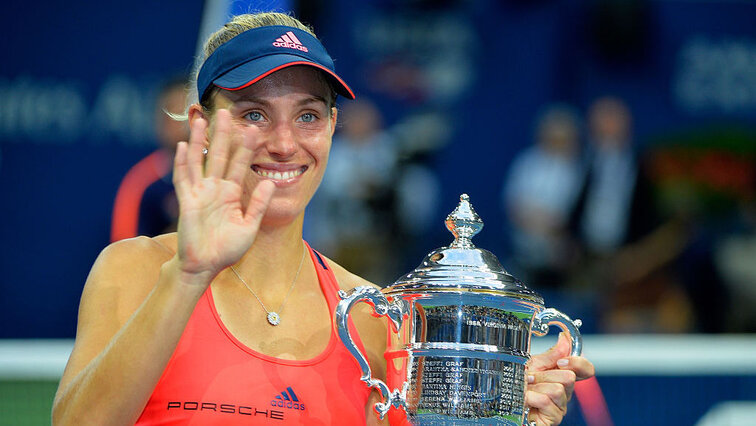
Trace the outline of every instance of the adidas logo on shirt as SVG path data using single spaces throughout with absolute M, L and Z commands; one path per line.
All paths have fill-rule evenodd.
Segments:
M 288 31 L 288 32 L 275 40 L 272 44 L 277 47 L 282 47 L 296 49 L 304 52 L 308 52 L 308 48 L 304 46 L 292 31 Z
M 277 395 L 275 397 L 271 402 L 271 406 L 276 407 L 288 408 L 290 409 L 305 410 L 305 404 L 300 402 L 297 396 L 291 387 L 287 387 L 284 391 Z

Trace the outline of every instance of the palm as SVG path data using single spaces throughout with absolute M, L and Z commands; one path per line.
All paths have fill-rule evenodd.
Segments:
M 221 269 L 240 257 L 253 242 L 256 231 L 250 227 L 250 221 L 245 219 L 244 212 L 241 207 L 240 188 L 234 183 L 211 178 L 204 178 L 195 188 L 196 189 L 181 200 L 181 215 L 179 223 L 179 231 L 181 255 L 187 260 L 198 264 L 202 264 L 211 269 Z
M 261 220 L 273 191 L 273 184 L 265 181 L 255 189 L 246 205 L 242 185 L 244 178 L 248 172 L 252 149 L 242 140 L 231 156 L 230 141 L 230 118 L 224 110 L 217 114 L 218 126 L 211 150 L 208 154 L 206 167 L 203 168 L 202 142 L 197 135 L 204 135 L 204 124 L 200 121 L 192 126 L 192 137 L 188 147 L 182 143 L 177 149 L 174 181 L 180 208 L 178 231 L 178 251 L 185 271 L 195 273 L 207 272 L 214 276 L 224 268 L 240 259 L 253 243 Z

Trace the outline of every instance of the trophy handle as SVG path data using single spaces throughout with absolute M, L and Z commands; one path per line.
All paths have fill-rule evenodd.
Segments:
M 349 352 L 357 361 L 362 372 L 361 380 L 366 383 L 368 387 L 374 387 L 378 389 L 382 398 L 382 402 L 376 403 L 374 408 L 381 420 L 392 406 L 406 409 L 406 400 L 398 389 L 391 391 L 382 380 L 373 378 L 368 361 L 358 348 L 350 334 L 348 324 L 349 313 L 354 305 L 359 302 L 365 302 L 372 306 L 376 316 L 388 316 L 394 332 L 398 332 L 402 326 L 403 316 L 407 313 L 406 302 L 399 300 L 390 303 L 381 291 L 371 286 L 360 286 L 347 291 L 340 290 L 338 294 L 341 299 L 336 309 L 335 320 L 339 336 Z
M 554 325 L 559 326 L 571 341 L 571 356 L 579 356 L 582 352 L 582 337 L 578 328 L 583 324 L 580 319 L 573 320 L 562 312 L 552 308 L 548 308 L 541 311 L 535 315 L 532 328 L 534 334 L 538 336 L 545 336 L 548 332 L 549 326 Z

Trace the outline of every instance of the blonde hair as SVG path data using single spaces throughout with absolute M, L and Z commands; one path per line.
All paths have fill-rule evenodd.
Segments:
M 275 12 L 265 12 L 261 13 L 236 15 L 220 29 L 209 36 L 203 47 L 203 55 L 202 62 L 208 58 L 216 49 L 234 37 L 250 29 L 268 26 L 287 26 L 297 28 L 307 32 L 317 38 L 312 28 L 304 24 L 292 16 L 283 13 Z
M 210 55 L 222 45 L 238 35 L 248 30 L 268 26 L 288 26 L 302 30 L 317 38 L 312 28 L 290 15 L 277 12 L 262 12 L 258 13 L 243 14 L 235 16 L 221 28 L 210 35 L 203 45 L 202 56 L 197 58 L 189 88 L 186 110 L 183 115 L 172 115 L 173 119 L 188 120 L 188 108 L 193 104 L 199 103 L 205 109 L 209 111 L 211 106 L 209 102 L 218 91 L 217 87 L 213 87 L 202 100 L 197 92 L 197 79 L 201 66 Z M 335 92 L 331 89 L 332 94 L 330 100 L 331 107 L 336 97 Z M 332 86 L 324 79 L 328 87 Z

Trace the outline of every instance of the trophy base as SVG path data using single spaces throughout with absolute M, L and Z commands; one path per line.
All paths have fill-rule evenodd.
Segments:
M 521 426 L 523 426 L 522 419 L 517 416 L 500 416 L 485 418 L 455 418 L 433 413 L 417 413 L 419 414 L 409 416 L 409 420 L 413 425 L 432 426 L 458 426 L 481 425 Z
M 415 425 L 493 425 L 522 426 L 526 414 L 524 401 L 525 387 L 525 364 L 527 357 L 501 353 L 484 353 L 472 351 L 446 349 L 442 351 L 436 350 L 414 350 L 409 361 L 409 385 L 407 393 L 407 408 L 409 421 Z

